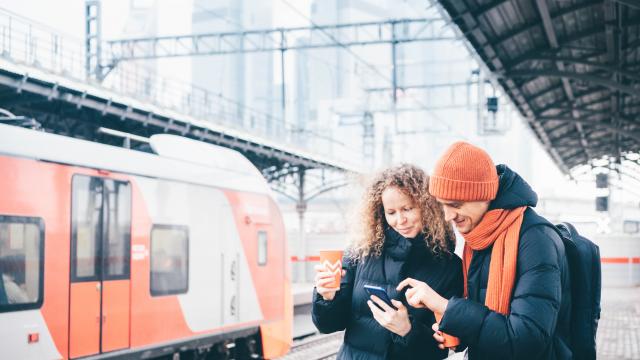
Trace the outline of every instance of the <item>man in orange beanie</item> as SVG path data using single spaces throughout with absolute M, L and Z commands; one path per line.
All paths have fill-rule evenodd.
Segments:
M 408 303 L 417 307 L 427 307 L 436 313 L 443 314 L 439 325 L 434 324 L 435 338 L 442 343 L 444 333 L 458 337 L 468 348 L 468 359 L 571 359 L 570 340 L 570 317 L 571 297 L 568 265 L 562 240 L 548 221 L 536 214 L 532 208 L 537 204 L 537 195 L 521 177 L 504 165 L 494 166 L 493 161 L 485 151 L 466 142 L 456 142 L 449 147 L 436 164 L 429 183 L 429 192 L 442 204 L 446 220 L 452 222 L 465 239 L 463 266 L 465 297 L 446 300 L 425 284 L 409 278 L 399 284 L 398 289 L 410 286 L 406 293 Z

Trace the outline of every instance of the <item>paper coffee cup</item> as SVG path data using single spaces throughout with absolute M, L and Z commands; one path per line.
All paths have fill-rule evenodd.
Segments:
M 456 346 L 460 344 L 460 340 L 456 337 L 451 335 L 445 334 L 447 333 L 442 332 L 443 338 L 444 336 L 444 341 L 443 345 L 447 348 L 455 347 Z M 439 324 L 441 320 L 443 315 L 439 313 L 435 312 L 434 311 L 435 318 L 437 323 Z
M 328 288 L 339 288 L 342 272 L 342 264 L 343 250 L 320 250 L 320 264 L 324 267 L 325 271 L 329 271 L 333 273 L 334 277 L 334 281 L 325 286 Z

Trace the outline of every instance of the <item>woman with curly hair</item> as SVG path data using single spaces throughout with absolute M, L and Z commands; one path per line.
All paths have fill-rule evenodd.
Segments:
M 366 189 L 362 205 L 360 233 L 348 250 L 343 263 L 343 275 L 339 289 L 325 288 L 333 279 L 332 273 L 317 265 L 312 308 L 313 322 L 322 333 L 329 333 L 346 329 L 344 340 L 337 359 L 441 359 L 446 357 L 446 351 L 439 349 L 433 335 L 434 314 L 427 309 L 420 309 L 407 306 L 403 294 L 396 291 L 396 287 L 403 279 L 410 277 L 425 282 L 445 297 L 460 296 L 463 291 L 463 284 L 461 260 L 453 253 L 455 239 L 451 226 L 445 222 L 441 207 L 428 193 L 428 176 L 420 169 L 411 165 L 402 165 L 385 170 L 376 176 Z M 367 295 L 364 285 L 373 285 L 385 288 L 395 309 L 376 297 Z

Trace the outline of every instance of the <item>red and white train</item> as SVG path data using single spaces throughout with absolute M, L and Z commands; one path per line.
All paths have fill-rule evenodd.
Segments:
M 291 346 L 293 309 L 290 286 L 290 272 L 282 217 L 264 178 L 248 160 L 236 151 L 171 135 L 155 135 L 149 140 L 155 154 L 136 151 L 0 124 L 0 355 L 2 359 L 149 358 L 160 356 L 199 358 L 273 358 L 286 354 Z

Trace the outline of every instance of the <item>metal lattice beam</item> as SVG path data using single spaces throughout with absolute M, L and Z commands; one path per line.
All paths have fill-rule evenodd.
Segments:
M 602 27 L 597 26 L 585 29 L 574 33 L 562 39 L 561 46 L 564 47 L 575 42 L 579 42 L 583 40 L 594 36 L 602 33 Z M 509 61 L 505 63 L 505 68 L 512 68 L 515 66 L 532 57 L 540 55 L 542 49 L 538 48 L 532 48 L 532 49 Z
M 601 63 L 591 61 L 583 60 L 585 58 L 579 59 L 568 57 L 545 55 L 535 55 L 523 60 L 526 61 L 550 61 L 567 63 L 574 64 L 583 65 L 591 67 L 595 69 L 603 70 L 612 74 L 619 74 L 623 76 L 632 80 L 640 81 L 640 75 L 636 72 L 628 71 Z M 515 68 L 517 66 L 513 66 L 511 69 Z
M 589 110 L 590 109 L 579 108 L 583 116 L 580 118 L 583 120 L 589 119 L 592 121 L 600 121 L 604 118 L 605 119 L 612 119 L 614 118 L 621 123 L 620 124 L 632 126 L 636 126 L 640 125 L 640 120 L 634 120 L 630 118 L 619 116 L 615 116 L 612 114 L 610 109 L 606 109 L 597 111 Z M 555 120 L 559 118 L 564 118 L 567 116 L 559 115 L 553 116 L 538 116 L 538 119 L 542 121 Z M 595 117 L 600 117 L 597 119 L 592 119 Z
M 236 32 L 214 33 L 128 39 L 108 41 L 106 46 L 110 51 L 112 64 L 124 60 L 131 60 L 170 57 L 280 51 L 316 48 L 359 46 L 430 41 L 455 40 L 455 37 L 443 35 L 444 20 L 439 18 L 422 18 L 420 19 L 406 19 L 317 26 L 271 29 Z M 298 42 L 293 40 L 301 37 L 308 38 L 307 42 Z
M 528 100 L 530 104 L 535 105 L 538 99 L 539 99 L 555 92 L 559 90 L 562 90 L 562 85 L 555 85 L 557 86 L 552 86 L 544 89 L 536 93 L 535 93 L 528 95 Z
M 640 96 L 640 88 L 622 84 L 606 78 L 588 74 L 580 74 L 566 71 L 546 70 L 518 70 L 516 71 L 508 72 L 504 75 L 509 78 L 524 77 L 545 77 L 564 78 L 568 78 L 592 83 L 625 93 L 635 97 Z
M 552 22 L 549 10 L 547 5 L 546 0 L 536 0 L 536 5 L 542 21 L 545 34 L 551 48 L 555 50 L 559 49 L 559 44 L 557 38 Z M 581 122 L 576 122 L 575 126 L 579 136 L 582 149 L 589 159 L 592 155 L 589 151 L 589 146 L 583 130 Z M 568 77 L 562 77 L 561 80 L 565 95 L 573 108 L 575 99 L 572 87 L 570 86 Z M 559 72 L 565 72 L 565 66 L 563 61 L 554 61 Z M 571 113 L 572 118 L 579 118 L 579 113 L 574 109 Z
M 591 37 L 598 35 L 603 33 L 603 24 L 597 24 L 599 25 L 575 32 L 563 38 L 559 44 L 562 48 L 566 48 L 570 44 L 579 42 Z M 513 59 L 505 64 L 505 68 L 510 69 L 528 59 L 539 55 L 545 49 L 534 48 Z M 633 26 L 640 25 L 640 18 L 636 19 L 631 19 L 625 23 L 625 26 Z M 637 49 L 637 43 L 633 48 L 630 43 L 626 48 L 628 50 L 633 50 Z
M 563 159 L 553 147 L 548 136 L 540 123 L 535 120 L 533 112 L 525 97 L 512 79 L 499 79 L 502 86 L 507 92 L 514 103 L 518 107 L 537 137 L 561 170 L 565 173 L 569 173 L 569 168 Z M 468 13 L 460 17 L 458 13 L 453 19 L 462 19 L 463 25 L 458 24 L 461 32 L 470 39 L 472 45 L 474 46 L 489 70 L 494 71 L 503 71 L 503 61 L 497 57 L 497 53 L 495 49 L 496 42 L 488 40 L 483 34 L 476 19 Z M 453 5 L 449 3 L 449 6 L 444 6 L 449 13 L 452 14 Z M 537 54 L 541 49 L 534 49 Z
M 562 99 L 546 105 L 542 108 L 536 110 L 538 114 L 542 114 L 549 110 L 554 109 L 561 107 L 565 107 L 569 106 L 566 99 Z M 607 89 L 597 89 L 593 90 L 590 90 L 576 94 L 575 95 L 576 101 L 581 101 L 582 98 L 590 96 L 597 94 L 608 94 L 609 90 Z M 583 106 L 591 105 L 591 103 L 582 103 Z M 558 90 L 557 86 L 554 90 Z
M 489 12 L 503 5 L 504 4 L 509 2 L 509 0 L 500 0 L 483 5 L 478 8 L 473 10 L 467 9 L 459 15 L 452 19 L 454 21 L 464 16 L 470 16 L 474 18 L 477 18 L 484 15 Z
M 572 6 L 565 8 L 555 14 L 549 19 L 553 22 L 562 22 L 562 19 L 565 15 L 573 13 L 592 7 L 596 7 L 601 6 L 603 0 L 593 0 L 595 1 L 581 2 L 576 4 Z M 526 23 L 522 26 L 511 31 L 500 37 L 491 40 L 492 44 L 497 45 L 501 44 L 507 41 L 515 38 L 529 32 L 533 29 L 542 25 L 538 22 L 534 22 L 532 23 Z
M 566 169 L 602 155 L 616 156 L 640 143 L 640 118 L 637 104 L 640 100 L 640 76 L 633 65 L 637 60 L 638 43 L 635 26 L 640 25 L 640 17 L 633 15 L 640 0 L 584 0 L 561 5 L 547 0 L 536 0 L 524 3 L 500 0 L 488 0 L 481 4 L 467 1 L 439 0 L 488 67 L 493 71 L 508 95 L 514 102 L 548 152 L 565 173 L 571 173 Z M 554 134 L 566 140 L 567 147 L 558 153 Z
M 640 0 L 613 0 L 616 2 L 634 9 L 640 9 Z
M 619 5 L 612 1 L 608 0 L 604 0 L 603 6 L 604 14 L 605 28 L 604 35 L 606 47 L 607 60 L 607 64 L 619 67 L 621 66 L 621 46 L 621 24 L 620 9 Z M 621 109 L 620 102 L 621 95 L 619 91 L 610 92 L 610 110 L 613 115 L 612 119 L 612 123 L 618 127 L 620 127 L 619 119 L 618 115 Z M 613 153 L 618 156 L 621 153 L 620 144 L 620 134 L 614 131 L 612 138 L 612 142 L 614 150 Z M 618 73 L 613 73 L 612 80 L 618 83 L 622 83 Z
M 540 117 L 536 119 L 541 122 L 551 121 L 573 123 L 580 123 L 586 125 L 597 127 L 601 127 L 607 129 L 609 132 L 633 139 L 640 142 L 640 133 L 631 132 L 623 129 L 617 126 L 606 123 L 596 120 L 582 119 L 578 119 L 570 117 L 554 117 Z M 624 119 L 627 121 L 631 121 L 632 120 Z

